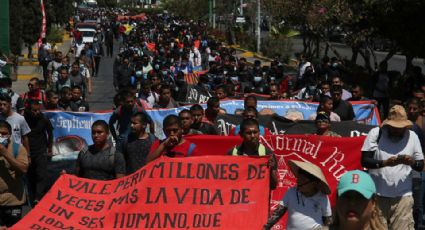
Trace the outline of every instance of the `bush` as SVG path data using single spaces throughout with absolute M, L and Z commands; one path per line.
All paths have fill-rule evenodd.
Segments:
M 292 42 L 288 39 L 286 39 L 282 37 L 278 38 L 272 37 L 268 37 L 264 39 L 263 38 L 261 45 L 261 51 L 263 55 L 269 57 L 273 57 L 277 54 L 278 54 L 282 57 L 280 58 L 286 62 L 287 62 L 291 56 L 292 44 Z
M 240 45 L 240 47 L 246 49 L 246 50 L 255 51 L 256 49 L 256 41 L 255 36 L 253 36 L 245 32 L 237 32 L 235 33 L 236 39 L 236 43 Z
M 61 43 L 63 40 L 63 36 L 64 32 L 62 28 L 60 27 L 52 27 L 49 33 L 46 38 L 48 42 L 53 43 Z

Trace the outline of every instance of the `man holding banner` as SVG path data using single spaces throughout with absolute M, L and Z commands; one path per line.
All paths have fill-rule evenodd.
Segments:
M 150 154 L 146 157 L 146 163 L 150 162 L 164 155 L 170 157 L 187 157 L 193 155 L 197 155 L 196 145 L 190 142 L 182 137 L 182 133 L 181 122 L 178 116 L 174 115 L 169 115 L 164 119 L 163 124 L 163 130 L 166 136 L 166 139 L 162 141 L 159 140 L 155 141 L 151 148 Z
M 269 162 L 270 172 L 270 189 L 275 189 L 278 181 L 277 176 L 277 162 L 274 153 L 259 142 L 260 132 L 259 128 L 259 124 L 257 120 L 248 118 L 250 119 L 244 119 L 240 127 L 240 135 L 243 139 L 242 144 L 233 148 L 229 150 L 228 155 L 237 156 L 270 156 Z

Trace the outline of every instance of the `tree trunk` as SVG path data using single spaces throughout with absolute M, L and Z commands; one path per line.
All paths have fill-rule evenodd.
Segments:
M 388 53 L 382 62 L 388 62 L 389 60 L 390 59 L 396 54 L 397 50 L 396 48 L 392 48 Z
M 320 56 L 320 38 L 321 37 L 317 36 L 316 41 L 316 50 L 315 54 L 316 58 L 319 58 Z
M 364 51 L 361 49 L 359 49 L 359 53 L 363 58 L 365 63 L 364 66 L 368 71 L 372 71 L 372 69 L 370 63 L 370 53 L 366 48 Z
M 357 46 L 353 46 L 351 47 L 352 51 L 351 63 L 354 65 L 356 64 L 358 55 L 359 53 L 359 48 Z
M 32 60 L 31 59 L 33 58 L 32 51 L 32 45 L 28 44 L 26 44 L 28 49 L 28 59 Z
M 340 54 L 339 53 L 332 45 L 329 41 L 326 41 L 327 46 L 328 46 L 339 60 L 343 60 Z
M 329 46 L 327 42 L 325 45 L 324 56 L 328 56 L 329 48 Z
M 406 63 L 405 72 L 403 73 L 407 74 L 410 73 L 413 67 L 413 63 L 412 63 L 414 56 L 409 53 L 406 53 Z

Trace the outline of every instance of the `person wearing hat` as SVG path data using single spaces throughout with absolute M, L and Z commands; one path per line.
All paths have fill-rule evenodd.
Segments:
M 340 135 L 330 130 L 330 118 L 327 114 L 326 112 L 322 111 L 317 113 L 315 120 L 316 129 L 316 133 L 315 134 L 323 136 L 342 137 Z
M 338 184 L 337 189 L 336 216 L 334 222 L 330 228 L 332 230 L 383 230 L 385 229 L 377 214 L 377 206 L 376 187 L 374 182 L 370 176 L 365 172 L 358 170 L 352 170 L 354 171 L 349 171 L 342 175 Z
M 264 226 L 264 229 L 271 229 L 287 211 L 288 213 L 287 230 L 312 229 L 321 229 L 327 226 L 329 226 L 332 221 L 332 215 L 331 208 L 328 196 L 331 192 L 325 176 L 319 167 L 309 162 L 290 160 L 288 164 L 292 172 L 297 179 L 297 186 L 288 189 L 278 207 L 274 211 L 272 215 Z
M 408 129 L 412 126 L 412 122 L 408 118 L 405 109 L 399 105 L 395 105 L 390 109 L 388 118 L 382 123 L 382 127 L 373 128 L 368 134 L 361 149 L 362 153 L 362 157 L 361 162 L 363 167 L 368 168 L 370 174 L 376 185 L 379 213 L 381 220 L 387 229 L 400 229 L 407 230 L 414 229 L 412 187 L 412 169 L 418 171 L 422 171 L 424 167 L 424 158 L 420 142 L 418 137 L 414 132 Z

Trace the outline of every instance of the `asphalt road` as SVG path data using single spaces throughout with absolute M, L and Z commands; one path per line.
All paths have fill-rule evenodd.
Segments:
M 394 70 L 403 73 L 405 69 L 406 63 L 406 59 L 404 55 L 394 55 L 388 62 L 388 70 Z M 347 59 L 351 59 L 352 53 L 351 48 L 344 44 L 338 43 L 332 43 L 334 47 L 342 57 L 346 57 Z M 301 52 L 303 51 L 302 39 L 298 38 L 292 38 L 291 40 L 293 45 L 292 48 L 292 53 Z M 425 68 L 424 59 L 414 59 L 413 64 L 421 67 L 424 74 L 425 74 Z M 378 63 L 383 60 L 386 56 L 388 52 L 375 51 L 376 53 Z M 359 54 L 356 63 L 363 66 L 365 62 L 363 58 Z M 335 56 L 333 52 L 329 50 L 329 56 L 331 57 Z M 325 45 L 323 44 L 322 48 L 324 49 Z M 370 64 L 373 66 L 373 63 Z
M 113 99 L 115 92 L 113 85 L 113 63 L 116 55 L 119 49 L 119 44 L 116 42 L 114 45 L 114 56 L 111 58 L 106 56 L 102 57 L 98 76 L 92 78 L 93 89 L 93 93 L 88 98 L 88 102 L 90 106 L 90 110 L 93 111 L 109 110 L 112 109 L 113 103 Z

